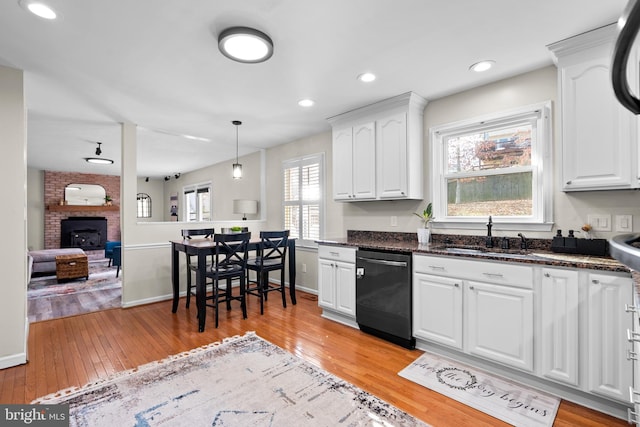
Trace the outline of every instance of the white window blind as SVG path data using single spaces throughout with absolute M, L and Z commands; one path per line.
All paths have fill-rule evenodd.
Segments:
M 186 213 L 186 221 L 211 221 L 211 183 L 205 183 L 183 188 Z
M 302 244 L 310 244 L 321 237 L 322 231 L 323 193 L 324 184 L 323 171 L 323 154 L 314 155 L 283 161 L 283 193 L 284 197 L 283 208 L 284 228 L 290 230 L 290 237 L 301 240 Z

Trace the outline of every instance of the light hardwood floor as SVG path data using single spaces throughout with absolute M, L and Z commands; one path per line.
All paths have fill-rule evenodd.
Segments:
M 229 313 L 222 307 L 219 328 L 213 328 L 212 311 L 209 307 L 206 331 L 198 334 L 195 303 L 187 310 L 182 298 L 177 314 L 171 314 L 171 301 L 124 309 L 114 309 L 30 324 L 29 346 L 29 360 L 26 365 L 0 370 L 0 403 L 28 403 L 38 397 L 72 386 L 79 386 L 113 373 L 131 368 L 228 337 L 251 331 L 296 355 L 321 367 L 434 426 L 496 426 L 507 425 L 489 416 L 402 378 L 396 374 L 421 354 L 418 350 L 407 350 L 356 330 L 322 318 L 314 295 L 298 292 L 298 305 L 282 308 L 278 295 L 273 295 L 265 305 L 265 315 L 260 317 L 258 300 L 251 296 L 248 303 L 249 317 L 245 321 L 236 303 Z M 626 422 L 562 400 L 554 426 L 629 426 Z

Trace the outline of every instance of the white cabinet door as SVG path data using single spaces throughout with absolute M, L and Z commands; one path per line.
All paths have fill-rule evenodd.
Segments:
M 625 304 L 632 305 L 633 299 L 631 278 L 591 273 L 588 279 L 589 321 L 589 356 L 588 361 L 589 391 L 625 402 L 629 402 L 629 391 L 632 384 L 632 362 L 626 358 L 629 344 L 626 334 L 628 329 L 632 327 L 632 319 L 631 314 L 624 311 Z
M 353 196 L 353 177 L 352 179 L 353 145 L 352 140 L 353 134 L 352 127 L 334 130 L 332 147 L 333 153 L 333 187 L 335 200 L 350 200 Z
M 610 82 L 610 56 L 605 56 L 584 61 L 561 69 L 562 93 L 563 163 L 563 187 L 565 191 L 578 190 L 623 189 L 637 187 L 638 180 L 635 174 L 636 130 L 635 117 L 620 104 L 615 97 Z
M 465 338 L 466 350 L 470 353 L 527 371 L 533 371 L 533 291 L 472 281 L 465 283 L 466 307 L 465 330 L 467 334 Z
M 413 277 L 413 335 L 417 338 L 421 338 L 453 347 L 462 350 L 462 320 L 463 316 L 462 307 L 462 281 L 458 279 L 447 278 L 419 273 L 415 273 Z
M 376 147 L 378 155 L 377 165 L 378 181 L 378 196 L 381 198 L 390 198 L 399 199 L 408 197 L 407 162 L 407 118 L 406 113 L 401 113 L 375 121 L 376 125 L 377 143 Z
M 375 173 L 376 175 L 375 162 L 376 157 L 375 146 L 375 122 L 369 122 L 354 127 L 353 130 L 353 197 L 357 200 L 375 199 L 376 195 L 375 186 L 376 182 Z
M 335 283 L 336 305 L 335 307 L 337 311 L 355 318 L 355 297 L 356 299 L 355 291 L 356 287 L 355 278 L 355 264 L 340 262 L 335 262 L 335 271 L 336 279 Z
M 579 386 L 579 331 L 578 327 L 579 313 L 579 276 L 577 270 L 571 270 L 543 268 L 540 292 L 540 337 L 539 341 L 541 358 L 540 374 L 548 378 L 574 386 Z
M 318 263 L 318 305 L 325 308 L 336 309 L 336 296 L 335 292 L 336 288 L 335 283 L 336 279 L 335 270 L 335 261 L 319 258 Z

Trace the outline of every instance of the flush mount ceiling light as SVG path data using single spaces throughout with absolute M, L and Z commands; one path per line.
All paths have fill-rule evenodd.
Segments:
M 248 63 L 259 63 L 268 60 L 273 54 L 273 43 L 269 36 L 262 32 L 251 28 L 243 27 L 232 27 L 221 32 L 218 38 L 218 46 L 222 54 L 231 59 L 239 62 Z
M 309 99 L 303 99 L 299 101 L 298 100 L 298 105 L 302 107 L 310 107 L 314 105 L 315 103 L 313 100 Z
M 367 72 L 359 75 L 357 78 L 359 80 L 366 83 L 373 82 L 376 78 L 375 74 L 368 72 Z
M 57 15 L 56 12 L 43 2 L 32 0 L 20 0 L 19 3 L 22 7 L 35 15 L 44 19 L 51 20 L 56 19 Z
M 481 72 L 486 71 L 493 67 L 494 64 L 495 66 L 495 61 L 491 60 L 484 60 L 474 64 L 469 67 L 469 70 L 476 72 Z
M 113 160 L 105 158 L 99 157 L 92 157 L 88 158 L 85 158 L 86 161 L 90 163 L 99 164 L 113 164 L 114 162 Z M 95 155 L 98 156 L 102 155 L 101 144 L 103 143 L 97 142 L 98 146 L 95 151 Z
M 243 165 L 239 164 L 238 157 L 238 147 L 239 143 L 238 136 L 238 128 L 242 123 L 241 121 L 235 120 L 231 123 L 236 126 L 236 161 L 233 165 L 233 178 L 236 179 L 241 179 L 242 177 L 242 166 Z

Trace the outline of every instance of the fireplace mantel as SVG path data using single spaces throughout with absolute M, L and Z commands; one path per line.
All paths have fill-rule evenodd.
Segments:
M 120 210 L 119 206 L 115 205 L 107 206 L 98 206 L 76 205 L 48 205 L 47 209 L 51 211 L 81 212 L 90 212 L 113 211 L 118 211 Z

